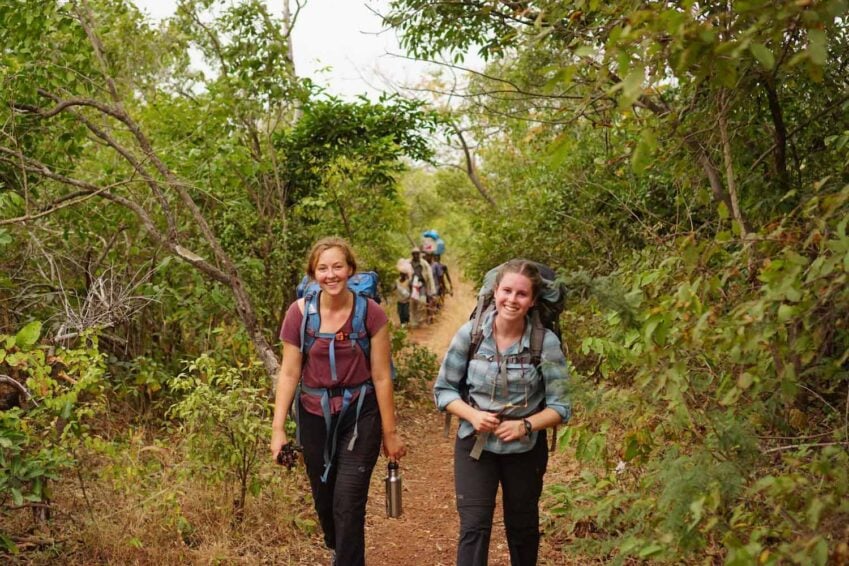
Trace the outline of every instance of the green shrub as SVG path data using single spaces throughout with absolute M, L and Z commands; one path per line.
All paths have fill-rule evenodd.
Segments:
M 395 368 L 395 390 L 410 398 L 420 398 L 426 395 L 430 388 L 430 383 L 435 379 L 439 369 L 438 358 L 429 348 L 410 342 L 404 328 L 394 328 L 391 337 L 393 357 Z
M 187 364 L 186 371 L 177 376 L 170 384 L 173 391 L 185 396 L 172 406 L 169 413 L 178 419 L 185 436 L 186 461 L 191 472 L 212 482 L 235 481 L 238 487 L 238 495 L 234 502 L 235 520 L 240 521 L 243 517 L 247 493 L 257 495 L 262 488 L 261 478 L 256 472 L 262 458 L 266 455 L 266 446 L 270 435 L 271 413 L 272 407 L 268 398 L 267 375 L 259 362 L 254 361 L 244 366 L 234 366 L 217 360 L 208 355 L 203 355 Z
M 586 409 L 560 439 L 584 465 L 584 475 L 554 490 L 554 515 L 570 519 L 569 527 L 585 550 L 619 563 L 631 558 L 676 562 L 704 554 L 723 555 L 730 564 L 824 564 L 841 551 L 849 518 L 845 410 L 849 352 L 849 288 L 846 284 L 849 273 L 849 187 L 822 192 L 792 214 L 771 225 L 751 244 L 733 243 L 724 232 L 710 239 L 694 234 L 636 256 L 613 276 L 622 290 L 620 306 L 590 294 L 596 312 L 575 333 L 592 328 L 576 354 L 578 367 L 595 368 L 594 383 L 578 380 L 578 404 Z
M 6 512 L 31 506 L 40 511 L 36 516 L 47 518 L 52 506 L 50 480 L 58 480 L 63 471 L 75 465 L 75 451 L 80 444 L 90 437 L 90 422 L 102 412 L 105 368 L 95 332 L 85 333 L 76 348 L 55 348 L 39 344 L 42 324 L 36 321 L 25 326 L 14 336 L 0 335 L 0 372 L 7 384 L 16 376 L 17 389 L 21 391 L 20 405 L 0 412 L 0 506 Z M 0 526 L 0 547 L 15 552 L 14 533 L 8 533 Z

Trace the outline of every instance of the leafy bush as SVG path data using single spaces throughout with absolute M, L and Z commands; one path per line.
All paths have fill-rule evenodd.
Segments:
M 270 436 L 271 410 L 267 386 L 261 385 L 267 377 L 261 364 L 256 361 L 237 367 L 220 362 L 208 355 L 203 355 L 188 364 L 186 370 L 171 382 L 171 389 L 186 396 L 171 407 L 170 414 L 179 419 L 185 435 L 186 458 L 191 472 L 212 482 L 235 481 L 238 486 L 238 495 L 234 502 L 235 519 L 240 522 L 243 517 L 247 493 L 258 494 L 262 487 L 260 477 L 255 474 Z
M 393 328 L 391 343 L 395 368 L 395 390 L 412 399 L 420 398 L 428 394 L 430 387 L 430 383 L 437 375 L 439 368 L 437 356 L 428 348 L 409 341 L 405 328 Z
M 14 336 L 0 335 L 0 372 L 6 385 L 13 381 L 19 384 L 15 388 L 19 393 L 19 405 L 0 411 L 0 503 L 4 512 L 31 507 L 39 511 L 36 516 L 46 518 L 52 506 L 49 480 L 57 480 L 62 472 L 75 464 L 74 454 L 77 447 L 90 436 L 90 421 L 102 411 L 102 394 L 104 387 L 104 361 L 97 344 L 97 336 L 90 332 L 82 336 L 81 344 L 75 348 L 54 348 L 38 344 L 42 325 L 36 320 L 25 326 Z M 0 547 L 15 552 L 14 533 L 4 533 L 6 527 L 0 527 Z
M 769 225 L 753 243 L 738 245 L 721 231 L 712 239 L 691 235 L 651 254 L 638 254 L 615 274 L 625 292 L 627 309 L 600 308 L 588 326 L 599 332 L 582 340 L 581 355 L 596 361 L 595 384 L 584 383 L 579 395 L 586 400 L 587 416 L 560 437 L 589 468 L 554 497 L 559 514 L 571 518 L 571 528 L 587 549 L 622 563 L 627 557 L 668 561 L 723 548 L 728 564 L 824 564 L 845 555 L 845 526 L 849 520 L 845 408 L 849 352 L 849 289 L 846 284 L 849 267 L 849 187 L 821 191 L 795 213 Z M 605 533 L 600 541 L 586 533 Z M 584 369 L 595 364 L 577 361 Z

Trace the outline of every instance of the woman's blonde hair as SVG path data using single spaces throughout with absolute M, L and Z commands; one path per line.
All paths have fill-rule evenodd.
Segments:
M 355 274 L 357 266 L 355 255 L 352 247 L 345 239 L 338 237 L 326 237 L 317 241 L 312 247 L 308 257 L 307 265 L 306 271 L 310 278 L 315 278 L 315 271 L 320 255 L 325 251 L 332 248 L 338 248 L 342 250 L 347 264 Z

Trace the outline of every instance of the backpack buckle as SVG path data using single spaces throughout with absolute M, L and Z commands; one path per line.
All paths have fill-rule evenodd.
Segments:
M 341 331 L 340 331 L 335 334 L 334 339 L 334 340 L 339 341 L 343 341 L 347 339 L 347 334 Z

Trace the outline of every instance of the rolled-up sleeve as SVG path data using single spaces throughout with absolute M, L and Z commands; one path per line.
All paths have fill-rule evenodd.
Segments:
M 463 325 L 454 336 L 441 365 L 433 390 L 435 404 L 441 412 L 452 402 L 461 398 L 460 383 L 467 370 L 468 360 L 468 352 L 471 340 L 471 328 L 473 323 L 470 321 Z
M 572 413 L 572 409 L 569 394 L 569 376 L 568 365 L 562 351 L 560 341 L 553 332 L 547 331 L 544 339 L 542 357 L 540 367 L 545 383 L 546 407 L 554 410 L 561 416 L 563 423 L 568 422 Z

